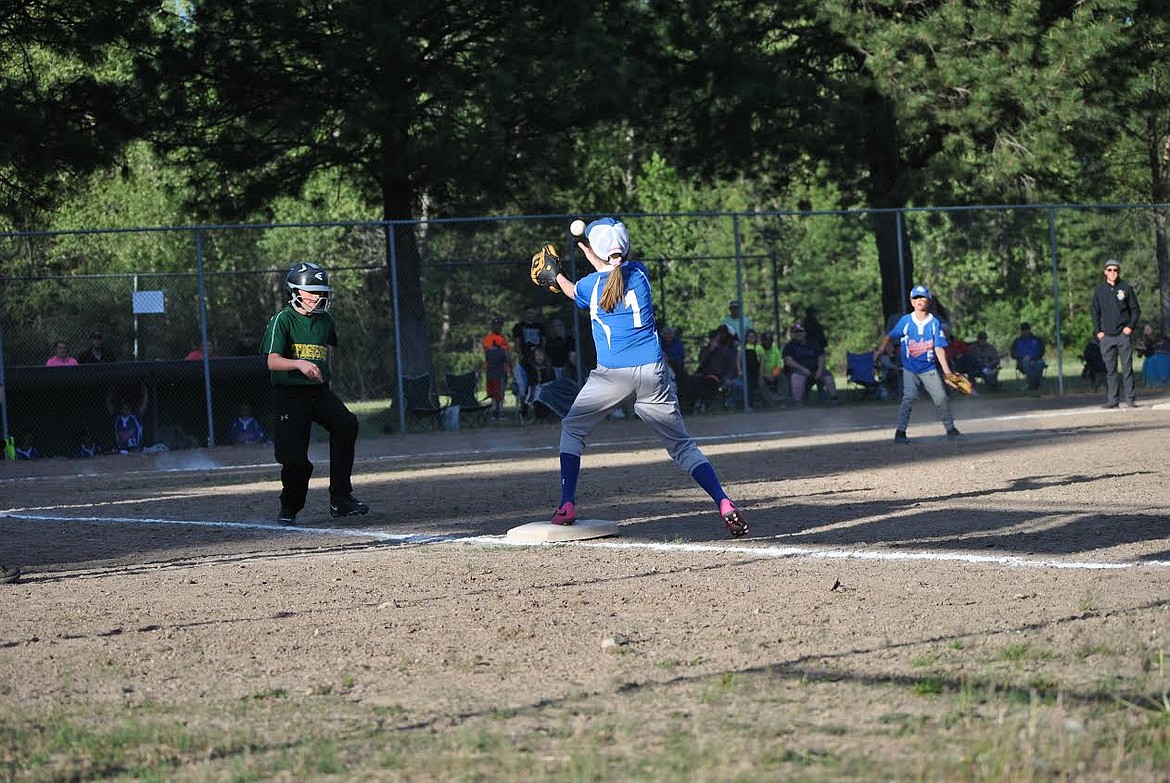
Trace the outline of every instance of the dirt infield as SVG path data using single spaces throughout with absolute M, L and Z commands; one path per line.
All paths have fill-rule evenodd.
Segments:
M 1170 670 L 1163 664 L 1170 634 L 1170 481 L 1165 470 L 1170 403 L 1104 412 L 1089 398 L 991 400 L 981 397 L 956 401 L 961 441 L 946 439 L 928 401 L 918 404 L 905 447 L 892 444 L 893 404 L 875 403 L 693 418 L 691 429 L 752 524 L 749 538 L 731 541 L 708 498 L 671 464 L 647 427 L 635 420 L 606 422 L 585 457 L 578 498 L 581 514 L 620 520 L 621 536 L 583 544 L 517 547 L 501 538 L 514 525 L 547 517 L 558 501 L 556 427 L 543 425 L 396 436 L 360 442 L 354 492 L 373 507 L 369 516 L 339 524 L 328 518 L 324 450 L 299 529 L 274 528 L 279 475 L 267 447 L 0 465 L 0 561 L 24 566 L 24 581 L 0 588 L 0 726 L 7 779 L 220 779 L 529 780 L 1021 779 L 1166 780 L 1170 762 Z

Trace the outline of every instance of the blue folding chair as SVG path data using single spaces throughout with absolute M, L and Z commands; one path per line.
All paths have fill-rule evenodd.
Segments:
M 847 352 L 846 357 L 847 380 L 849 384 L 858 387 L 859 395 L 858 399 L 865 400 L 871 392 L 878 398 L 877 390 L 882 386 L 876 375 L 876 364 L 872 354 L 868 353 L 855 353 Z

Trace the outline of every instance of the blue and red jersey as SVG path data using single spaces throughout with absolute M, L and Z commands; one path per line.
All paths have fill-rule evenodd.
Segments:
M 942 329 L 942 323 L 934 316 L 928 313 L 925 320 L 919 323 L 912 312 L 903 316 L 888 333 L 891 338 L 900 340 L 901 359 L 903 368 L 915 373 L 922 373 L 936 368 L 935 348 L 946 348 L 947 341 Z

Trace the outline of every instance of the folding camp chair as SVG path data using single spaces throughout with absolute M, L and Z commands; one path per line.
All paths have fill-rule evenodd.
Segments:
M 432 388 L 430 374 L 404 379 L 405 416 L 408 430 L 412 423 L 418 425 L 422 429 L 438 428 L 446 408 L 440 402 L 437 395 Z
M 881 385 L 876 376 L 876 364 L 872 354 L 866 353 L 855 353 L 847 352 L 847 379 L 849 384 L 859 387 L 859 399 L 865 399 L 872 391 L 877 398 L 877 392 Z
M 491 405 L 490 401 L 483 401 L 478 396 L 478 374 L 473 371 L 468 373 L 458 374 L 447 373 L 445 378 L 452 405 L 458 406 L 460 421 L 471 427 L 482 425 L 487 422 Z

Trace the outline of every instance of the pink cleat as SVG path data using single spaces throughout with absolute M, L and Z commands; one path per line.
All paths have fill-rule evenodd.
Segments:
M 723 520 L 727 526 L 733 537 L 741 537 L 748 533 L 749 529 L 748 523 L 742 513 L 729 499 L 725 498 L 719 502 L 719 512 Z
M 554 512 L 551 522 L 555 525 L 569 526 L 575 524 L 577 517 L 575 509 L 575 505 L 572 501 L 568 501 L 563 504 Z

